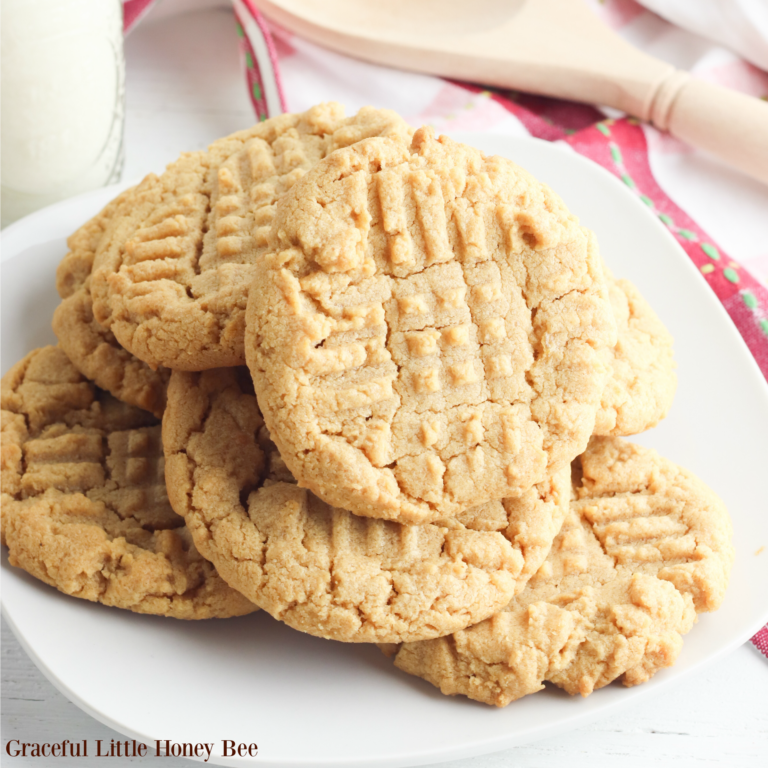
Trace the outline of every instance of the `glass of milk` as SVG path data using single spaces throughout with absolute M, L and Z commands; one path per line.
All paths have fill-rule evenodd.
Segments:
M 2 70 L 0 91 L 2 103 L 1 134 L 2 169 L 0 175 L 3 226 L 37 209 L 73 195 L 118 181 L 122 167 L 122 145 L 124 114 L 124 68 L 121 0 L 2 0 L 0 44 Z

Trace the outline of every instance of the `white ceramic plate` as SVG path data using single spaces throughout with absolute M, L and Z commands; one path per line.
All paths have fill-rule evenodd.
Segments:
M 137 615 L 69 598 L 10 567 L 3 553 L 3 607 L 7 618 L 31 658 L 65 695 L 101 722 L 152 746 L 154 739 L 215 743 L 219 755 L 223 739 L 259 744 L 258 758 L 212 760 L 220 764 L 274 766 L 407 766 L 468 757 L 550 736 L 609 713 L 660 690 L 742 643 L 768 619 L 768 552 L 758 557 L 755 550 L 768 543 L 768 495 L 764 487 L 768 462 L 768 388 L 734 326 L 689 259 L 650 212 L 610 174 L 567 149 L 530 139 L 475 135 L 463 137 L 486 151 L 511 157 L 553 187 L 598 236 L 605 259 L 616 274 L 634 281 L 675 335 L 680 385 L 672 412 L 661 426 L 637 439 L 700 475 L 724 498 L 733 516 L 737 557 L 730 587 L 720 612 L 702 618 L 687 638 L 677 664 L 645 685 L 630 689 L 613 684 L 582 701 L 553 688 L 498 710 L 463 699 L 442 697 L 432 685 L 398 671 L 374 647 L 342 645 L 300 634 L 260 613 L 241 619 L 192 623 Z M 3 372 L 34 347 L 55 340 L 48 325 L 56 301 L 54 268 L 66 251 L 63 239 L 117 193 L 116 187 L 81 196 L 28 217 L 3 232 L 2 363 Z

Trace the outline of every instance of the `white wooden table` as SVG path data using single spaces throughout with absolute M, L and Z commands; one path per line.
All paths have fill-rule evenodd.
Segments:
M 506 766 L 529 768 L 567 763 L 568 767 L 677 768 L 688 766 L 756 766 L 768 764 L 768 662 L 748 644 L 672 690 L 620 714 L 554 738 L 499 753 L 451 763 L 454 768 L 495 768 Z M 138 178 L 150 171 L 158 172 L 177 156 L 180 146 L 189 150 L 203 148 L 214 139 L 249 125 L 254 120 L 237 59 L 233 18 L 227 11 L 200 11 L 179 17 L 150 19 L 129 36 L 126 44 L 127 76 L 126 160 L 124 179 Z M 0 761 L 5 765 L 72 766 L 84 763 L 74 758 L 9 758 L 3 749 L 8 740 L 51 742 L 65 739 L 120 739 L 124 737 L 92 719 L 59 693 L 34 666 L 4 622 L 2 626 L 2 751 Z M 89 768 L 107 768 L 119 763 L 158 765 L 153 758 L 87 758 Z M 191 761 L 167 757 L 160 765 L 169 768 L 194 765 Z

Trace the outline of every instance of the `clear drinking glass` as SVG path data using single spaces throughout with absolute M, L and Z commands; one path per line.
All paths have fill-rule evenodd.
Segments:
M 2 23 L 0 47 L 2 62 L 1 98 L 2 102 L 1 135 L 2 167 L 0 179 L 3 226 L 37 209 L 73 195 L 118 181 L 123 165 L 124 68 L 121 0 L 1 0 Z

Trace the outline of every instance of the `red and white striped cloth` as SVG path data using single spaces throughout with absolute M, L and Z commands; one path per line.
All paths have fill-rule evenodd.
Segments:
M 257 11 L 258 0 L 232 0 L 247 88 L 258 120 L 286 111 L 301 111 L 322 100 L 338 100 L 352 110 L 368 104 L 395 109 L 414 125 L 431 124 L 438 130 L 492 131 L 562 142 L 616 174 L 666 225 L 723 304 L 768 379 L 768 239 L 766 235 L 768 188 L 667 135 L 624 115 L 581 104 L 479 86 L 368 64 L 318 47 L 269 22 Z M 659 18 L 633 0 L 587 0 L 603 21 L 636 46 L 701 78 L 762 98 L 768 98 L 768 74 L 731 51 Z M 147 13 L 154 0 L 124 0 L 126 32 Z M 768 624 L 751 641 L 768 658 Z M 226 0 L 207 0 L 211 5 L 226 4 Z

